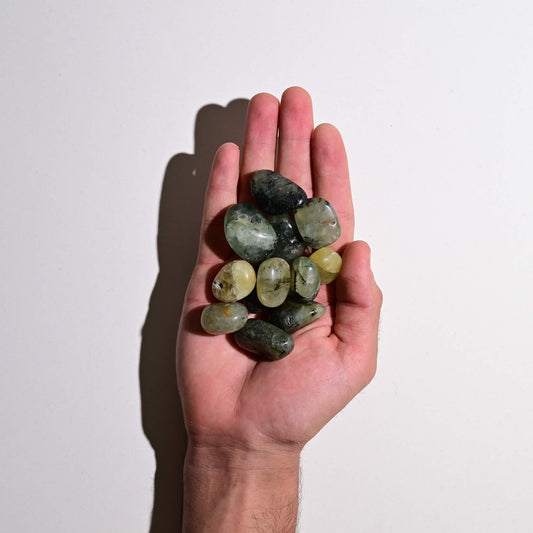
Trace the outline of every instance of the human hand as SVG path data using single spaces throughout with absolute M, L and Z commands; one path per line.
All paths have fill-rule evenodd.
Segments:
M 304 445 L 372 379 L 376 370 L 377 334 L 382 297 L 370 268 L 370 249 L 363 241 L 352 242 L 354 219 L 346 154 L 341 136 L 333 126 L 324 123 L 314 129 L 311 99 L 303 89 L 293 87 L 284 92 L 280 105 L 274 96 L 262 93 L 250 101 L 240 170 L 238 146 L 223 144 L 216 154 L 206 194 L 202 232 L 197 262 L 186 294 L 177 341 L 177 362 L 178 382 L 189 440 L 189 459 L 199 453 L 210 462 L 224 456 L 223 461 L 249 465 L 257 458 L 285 462 L 292 465 Z M 212 301 L 209 289 L 214 274 L 233 254 L 224 237 L 222 221 L 225 208 L 239 201 L 252 201 L 249 183 L 251 173 L 262 168 L 274 169 L 299 184 L 310 197 L 324 197 L 335 207 L 342 230 L 341 238 L 331 246 L 343 256 L 343 266 L 337 279 L 332 285 L 322 286 L 316 300 L 326 306 L 326 314 L 314 323 L 294 333 L 295 349 L 283 360 L 272 362 L 259 361 L 239 349 L 230 336 L 209 336 L 201 329 L 198 311 Z M 279 129 L 279 143 L 276 164 L 276 144 Z

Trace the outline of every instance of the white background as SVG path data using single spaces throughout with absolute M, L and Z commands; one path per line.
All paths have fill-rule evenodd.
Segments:
M 12 532 L 149 532 L 154 500 L 155 455 L 141 423 L 161 456 L 152 533 L 176 530 L 172 521 L 179 440 L 171 359 L 180 298 L 194 254 L 199 209 L 211 143 L 238 133 L 246 98 L 264 90 L 279 96 L 287 86 L 302 85 L 313 95 L 316 122 L 333 122 L 342 131 L 349 154 L 357 216 L 356 236 L 372 245 L 374 270 L 385 296 L 380 335 L 379 371 L 373 383 L 318 435 L 304 451 L 300 530 L 305 533 L 530 532 L 533 469 L 532 230 L 533 9 L 528 1 L 277 1 L 22 1 L 3 0 L 0 7 L 1 331 L 1 496 L 0 530 Z M 159 270 L 156 241 L 159 226 L 168 268 L 147 318 L 149 301 Z

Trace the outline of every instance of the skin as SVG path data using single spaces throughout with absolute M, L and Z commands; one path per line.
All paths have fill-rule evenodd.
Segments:
M 295 531 L 298 505 L 299 459 L 302 447 L 374 377 L 376 369 L 377 336 L 382 296 L 371 271 L 369 246 L 361 241 L 352 242 L 354 218 L 346 153 L 341 136 L 334 126 L 325 123 L 314 128 L 311 98 L 305 90 L 293 86 L 284 92 L 280 102 L 270 94 L 260 93 L 250 100 L 240 169 L 238 146 L 229 143 L 222 145 L 215 156 L 205 199 L 202 234 L 197 261 L 186 295 L 177 341 L 177 362 L 178 382 L 189 439 L 184 472 L 184 532 Z M 341 238 L 331 246 L 343 256 L 343 266 L 335 283 L 321 288 L 317 300 L 327 307 L 325 317 L 293 334 L 295 348 L 287 358 L 275 362 L 260 362 L 238 348 L 229 336 L 208 336 L 200 328 L 199 311 L 213 300 L 207 289 L 220 265 L 234 257 L 223 236 L 223 214 L 228 206 L 239 201 L 252 201 L 249 184 L 252 172 L 263 168 L 274 169 L 298 183 L 309 196 L 326 198 L 336 209 L 342 229 Z M 279 141 L 277 164 L 275 158 L 278 131 Z

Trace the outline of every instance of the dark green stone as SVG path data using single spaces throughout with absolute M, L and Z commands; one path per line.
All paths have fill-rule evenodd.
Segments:
M 268 360 L 278 360 L 283 358 L 291 352 L 294 346 L 294 342 L 291 336 L 286 332 L 270 323 L 260 319 L 248 319 L 244 327 L 237 331 L 234 336 L 237 345 L 247 351 L 258 355 Z
M 268 218 L 276 233 L 278 238 L 277 245 L 272 253 L 272 257 L 279 257 L 284 259 L 289 263 L 296 258 L 300 256 L 304 253 L 306 246 L 297 229 L 296 224 L 292 215 L 288 213 L 273 215 Z
M 312 260 L 304 256 L 302 256 L 295 259 L 291 265 L 291 279 L 290 290 L 294 297 L 303 301 L 312 301 L 318 294 L 320 287 L 320 277 L 318 267 Z
M 273 227 L 257 208 L 250 204 L 246 203 L 237 203 L 230 207 L 226 212 L 224 220 L 224 230 L 227 241 L 236 254 L 243 259 L 251 263 L 257 263 L 261 262 L 271 255 L 277 243 L 277 237 Z
M 260 209 L 269 214 L 279 214 L 294 210 L 303 205 L 307 197 L 304 190 L 291 180 L 272 170 L 261 170 L 254 173 L 251 180 L 251 188 L 254 199 Z
M 270 317 L 270 322 L 274 325 L 289 333 L 293 332 L 308 325 L 322 317 L 325 313 L 326 308 L 321 304 L 317 302 L 298 302 L 290 300 L 286 300 L 281 306 L 272 310 Z
M 304 242 L 313 248 L 320 248 L 328 246 L 337 240 L 341 234 L 341 229 L 337 215 L 333 207 L 328 201 L 322 198 L 309 198 L 303 206 L 295 211 L 294 215 L 297 227 Z

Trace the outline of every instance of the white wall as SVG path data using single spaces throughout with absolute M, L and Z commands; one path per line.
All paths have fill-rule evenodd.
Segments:
M 301 528 L 302 533 L 529 532 L 533 527 L 529 510 L 533 469 L 533 362 L 531 339 L 533 193 L 531 143 L 533 73 L 532 3 L 525 1 L 278 1 L 262 2 L 16 1 L 4 0 L 0 8 L 1 328 L 2 348 L 0 469 L 2 473 L 0 530 L 14 532 L 149 532 L 153 504 L 155 457 L 142 425 L 160 455 L 153 533 L 172 530 L 173 487 L 181 444 L 172 371 L 172 346 L 181 293 L 193 258 L 198 208 L 209 155 L 219 138 L 238 138 L 245 101 L 239 100 L 226 109 L 216 108 L 265 90 L 278 95 L 288 86 L 301 84 L 314 96 L 316 122 L 333 122 L 342 131 L 349 152 L 357 214 L 356 236 L 371 243 L 375 273 L 385 295 L 380 338 L 380 368 L 375 381 L 304 450 Z M 156 241 L 159 223 L 165 258 L 141 345 L 141 333 L 159 268 Z M 197 179 L 189 191 L 182 177 L 196 168 Z M 183 260 L 176 245 L 189 255 Z

